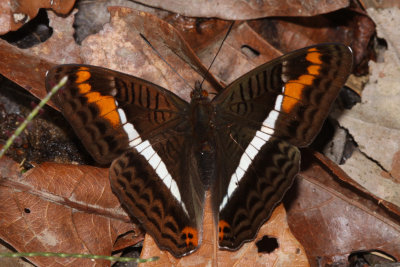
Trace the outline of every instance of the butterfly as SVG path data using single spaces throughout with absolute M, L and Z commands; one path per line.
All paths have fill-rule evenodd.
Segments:
M 322 44 L 301 49 L 287 54 L 255 68 L 228 85 L 212 99 L 198 84 L 192 92 L 190 104 L 165 88 L 145 80 L 109 69 L 88 65 L 59 65 L 49 71 L 46 78 L 46 86 L 48 90 L 64 76 L 68 76 L 68 82 L 55 96 L 54 101 L 95 160 L 102 164 L 110 164 L 110 179 L 112 189 L 130 216 L 136 218 L 162 249 L 166 249 L 176 257 L 187 255 L 197 249 L 201 243 L 205 193 L 210 191 L 214 221 L 217 227 L 220 248 L 236 251 L 244 242 L 254 239 L 261 225 L 267 220 L 290 186 L 299 170 L 300 154 L 298 147 L 305 147 L 316 137 L 335 99 L 352 69 L 352 53 L 350 48 L 341 44 Z

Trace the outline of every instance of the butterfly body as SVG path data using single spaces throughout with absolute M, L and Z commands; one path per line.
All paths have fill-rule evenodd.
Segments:
M 309 144 L 319 131 L 341 87 L 351 71 L 352 55 L 349 47 L 339 44 L 327 44 L 301 49 L 259 66 L 230 84 L 212 99 L 197 85 L 193 91 L 190 104 L 168 90 L 145 80 L 115 71 L 88 65 L 61 65 L 52 69 L 47 76 L 46 85 L 54 84 L 67 74 L 69 82 L 55 98 L 55 102 L 73 127 L 87 149 L 99 163 L 110 164 L 110 178 L 112 189 L 128 213 L 139 221 L 160 247 L 169 251 L 177 258 L 197 250 L 202 240 L 202 223 L 206 190 L 210 192 L 214 222 L 218 229 L 219 247 L 231 250 L 237 249 L 245 242 L 254 238 L 259 228 L 269 217 L 273 209 L 281 200 L 299 170 L 300 153 L 297 147 L 303 147 Z
M 195 91 L 202 89 L 195 89 L 192 93 L 192 97 L 190 105 L 190 121 L 192 122 L 191 131 L 188 138 L 192 138 L 192 146 L 193 154 L 196 154 L 196 158 L 199 166 L 201 166 L 198 170 L 204 170 L 203 175 L 201 175 L 203 183 L 207 190 L 212 179 L 212 169 L 210 172 L 211 165 L 215 160 L 215 115 L 215 111 L 206 92 L 202 90 L 202 94 L 195 93 Z

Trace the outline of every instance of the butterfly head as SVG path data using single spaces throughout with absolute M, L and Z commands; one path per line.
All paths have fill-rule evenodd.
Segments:
M 200 99 L 208 99 L 208 92 L 206 90 L 202 89 L 200 81 L 196 81 L 194 91 L 193 89 L 190 95 L 191 99 L 191 100 Z

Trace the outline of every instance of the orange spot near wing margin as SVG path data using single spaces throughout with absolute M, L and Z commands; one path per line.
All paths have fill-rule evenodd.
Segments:
M 218 224 L 218 231 L 219 241 L 222 242 L 220 241 L 224 240 L 225 230 L 228 230 L 230 233 L 230 227 L 229 223 L 228 223 L 225 221 L 224 220 L 220 220 Z
M 191 246 L 197 247 L 199 239 L 198 238 L 198 234 L 197 230 L 191 227 L 185 227 L 182 231 L 182 237 L 185 241 L 187 247 L 193 247 Z

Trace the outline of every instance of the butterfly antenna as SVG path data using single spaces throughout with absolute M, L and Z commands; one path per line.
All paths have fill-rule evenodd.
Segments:
M 227 31 L 219 47 L 217 52 L 208 68 L 206 74 L 208 74 L 219 53 L 220 52 L 223 45 L 233 27 L 234 23 L 234 21 L 233 20 Z M 200 88 L 205 80 L 205 76 L 207 75 L 204 75 L 202 82 L 200 84 Z
M 163 57 L 155 48 L 150 42 L 143 34 L 139 33 L 139 34 L 141 37 L 153 50 L 160 58 L 163 61 L 180 77 L 189 88 L 193 89 L 193 87 L 177 72 Z

